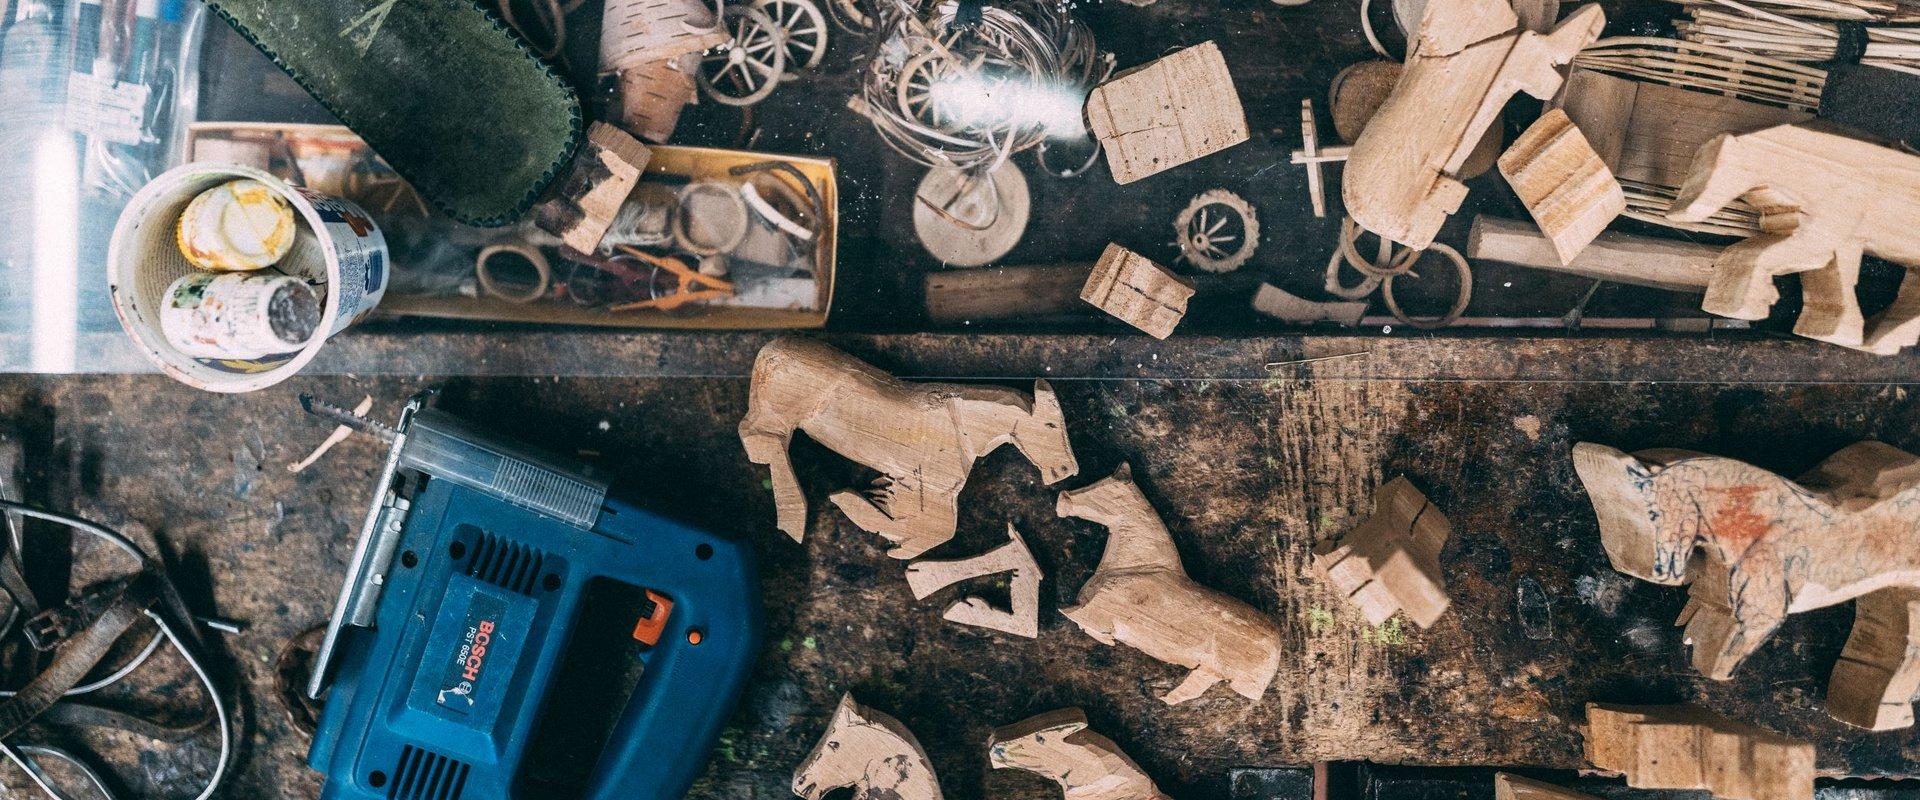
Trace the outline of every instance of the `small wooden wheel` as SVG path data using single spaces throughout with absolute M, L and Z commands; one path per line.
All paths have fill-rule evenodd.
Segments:
M 782 27 L 766 12 L 754 7 L 734 5 L 725 8 L 723 23 L 732 34 L 731 40 L 707 52 L 702 57 L 699 73 L 700 84 L 708 96 L 719 103 L 735 106 L 752 106 L 768 97 L 779 84 L 787 66 L 787 44 Z

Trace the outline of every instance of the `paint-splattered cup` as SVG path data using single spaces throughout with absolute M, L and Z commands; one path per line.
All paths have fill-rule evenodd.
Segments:
M 225 393 L 247 392 L 271 386 L 292 376 L 309 362 L 330 337 L 369 315 L 384 295 L 390 274 L 387 244 L 380 229 L 364 211 L 351 202 L 287 183 L 260 169 L 238 165 L 195 163 L 178 167 L 160 175 L 133 197 L 119 218 L 109 246 L 107 272 L 115 310 L 124 329 L 149 359 L 171 376 L 196 388 Z M 277 264 L 253 274 L 282 274 L 304 280 L 324 301 L 317 331 L 300 347 L 244 357 L 223 357 L 184 351 L 170 342 L 162 321 L 172 286 L 182 277 L 199 272 L 176 244 L 178 219 L 190 203 L 204 191 L 241 178 L 259 181 L 289 202 L 299 219 L 292 249 Z

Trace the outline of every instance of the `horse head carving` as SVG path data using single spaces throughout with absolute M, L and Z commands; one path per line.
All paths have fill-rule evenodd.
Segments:
M 827 729 L 808 756 L 797 766 L 792 779 L 792 793 L 807 800 L 819 800 L 834 789 L 854 787 L 853 800 L 941 800 L 941 791 L 931 765 L 914 736 L 897 719 L 858 704 L 849 692 L 841 698 Z
M 1576 472 L 1591 497 L 1599 519 L 1603 547 L 1615 569 L 1639 579 L 1662 585 L 1679 585 L 1689 581 L 1689 567 L 1702 538 L 1697 518 L 1665 513 L 1663 507 L 1670 489 L 1656 478 L 1667 466 L 1662 454 L 1684 457 L 1688 452 L 1676 450 L 1652 450 L 1633 455 L 1605 445 L 1583 442 L 1576 444 L 1573 454 Z

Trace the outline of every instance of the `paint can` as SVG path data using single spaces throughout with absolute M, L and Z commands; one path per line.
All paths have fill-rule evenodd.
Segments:
M 348 201 L 285 182 L 260 169 L 240 165 L 196 163 L 180 166 L 157 177 L 132 198 L 119 218 L 109 244 L 107 270 L 114 307 L 121 324 L 146 357 L 171 376 L 196 388 L 225 393 L 255 391 L 281 382 L 307 365 L 329 338 L 369 315 L 385 294 L 390 275 L 387 241 L 364 210 Z M 291 249 L 274 266 L 235 277 L 292 278 L 307 286 L 320 303 L 320 318 L 302 345 L 287 344 L 284 336 L 302 326 L 285 327 L 275 334 L 269 318 L 242 325 L 224 307 L 221 325 L 235 325 L 231 333 L 184 333 L 207 321 L 191 319 L 198 309 L 169 308 L 182 278 L 197 275 L 218 279 L 225 276 L 196 269 L 176 243 L 179 218 L 193 200 L 207 190 L 242 178 L 258 181 L 290 204 L 298 220 Z M 202 293 L 215 292 L 222 303 L 238 303 L 241 293 L 251 297 L 266 290 L 266 284 L 244 289 L 209 283 L 197 289 Z M 277 293 L 287 303 L 298 303 L 297 294 L 275 281 L 269 300 Z M 168 314 L 174 314 L 172 324 L 184 337 L 178 345 L 168 331 Z M 258 323 L 267 322 L 264 335 Z
M 161 326 L 168 343 L 184 354 L 199 358 L 228 359 L 252 359 L 304 347 L 318 329 L 323 311 L 323 299 L 304 280 L 286 275 L 264 275 L 229 273 L 201 273 L 181 277 L 169 287 L 161 312 Z

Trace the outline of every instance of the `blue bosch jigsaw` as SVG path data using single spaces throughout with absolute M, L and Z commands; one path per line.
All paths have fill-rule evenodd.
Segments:
M 425 406 L 425 395 L 412 399 L 392 429 L 303 396 L 309 410 L 392 443 L 313 673 L 308 694 L 327 697 L 308 762 L 327 777 L 321 800 L 491 800 L 507 798 L 657 800 L 680 797 L 700 771 L 758 652 L 759 602 L 750 551 L 742 544 L 676 523 L 606 497 L 607 487 L 582 466 L 482 434 L 448 414 Z

